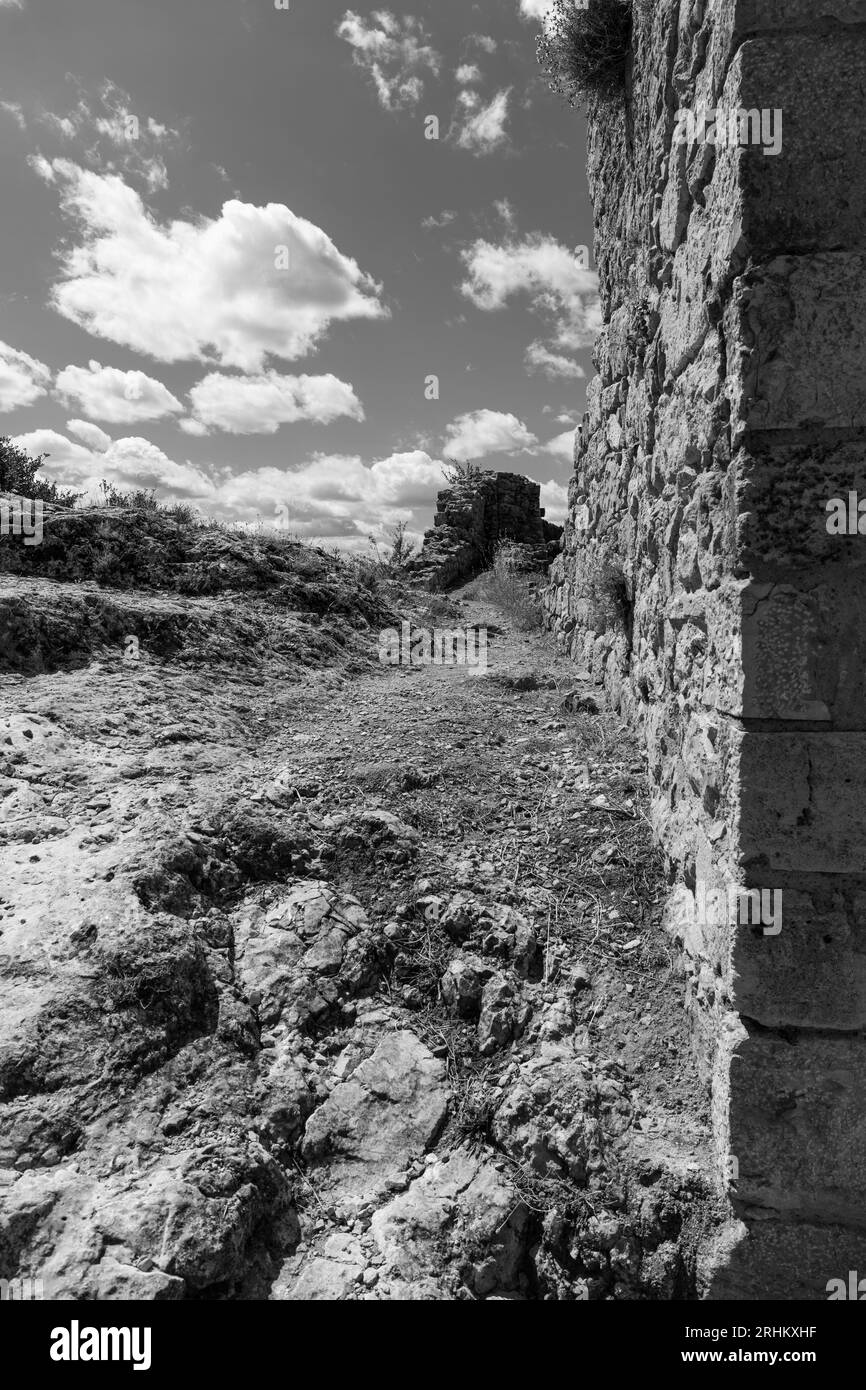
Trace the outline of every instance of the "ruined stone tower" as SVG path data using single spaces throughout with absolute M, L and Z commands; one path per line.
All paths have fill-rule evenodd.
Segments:
M 866 499 L 866 183 L 861 168 L 866 141 L 866 0 L 658 0 L 639 9 L 625 102 L 590 116 L 589 168 L 604 319 L 571 488 L 571 518 L 546 598 L 549 625 L 644 733 L 654 792 L 654 825 L 672 865 L 667 927 L 677 942 L 698 1051 L 711 1089 L 720 1181 L 728 1186 L 733 1214 L 725 1242 L 708 1259 L 704 1292 L 712 1298 L 826 1299 L 828 1282 L 866 1269 L 866 588 L 866 534 L 857 534 L 857 499 Z M 760 889 L 782 912 L 765 916 L 737 893 Z M 726 137 L 709 138 L 713 112 Z

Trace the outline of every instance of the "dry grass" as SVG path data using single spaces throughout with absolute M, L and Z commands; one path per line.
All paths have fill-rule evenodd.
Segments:
M 498 607 L 520 632 L 538 631 L 541 627 L 543 614 L 536 583 L 521 569 L 519 550 L 507 542 L 502 542 L 497 549 L 492 568 L 480 577 L 475 587 L 477 597 Z
M 554 0 L 553 10 L 537 40 L 536 51 L 539 64 L 550 80 L 550 89 L 574 106 L 590 104 L 593 100 L 612 101 L 621 95 L 625 86 L 626 64 L 631 44 L 633 11 L 632 0 L 590 0 L 581 6 L 573 0 Z

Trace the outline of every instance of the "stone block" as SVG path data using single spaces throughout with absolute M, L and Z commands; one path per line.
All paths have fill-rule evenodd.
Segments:
M 781 931 L 776 935 L 765 934 L 762 929 L 740 926 L 733 938 L 731 998 L 737 1011 L 767 1028 L 793 1027 L 852 1031 L 866 1028 L 866 880 L 835 875 L 775 874 L 774 889 L 781 894 Z
M 740 809 L 739 846 L 745 868 L 761 863 L 764 879 L 772 883 L 773 876 L 795 871 L 833 874 L 866 873 L 866 820 L 863 810 L 866 787 L 866 735 L 859 733 L 747 733 L 741 736 L 737 787 Z
M 730 1152 L 736 1160 L 736 1201 L 740 1214 L 759 1207 L 766 1215 L 791 1215 L 800 1220 L 861 1226 L 866 1236 L 866 1038 L 860 1035 L 818 1036 L 802 1031 L 783 1036 L 753 1029 L 732 1056 L 730 1075 Z

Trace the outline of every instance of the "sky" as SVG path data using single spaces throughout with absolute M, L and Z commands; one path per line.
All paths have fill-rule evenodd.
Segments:
M 230 522 L 284 526 L 310 542 L 363 550 L 402 520 L 416 536 L 430 525 L 445 465 L 470 463 L 538 479 L 549 519 L 560 520 L 599 314 L 582 117 L 550 92 L 534 58 L 535 37 L 551 0 L 409 0 L 407 8 L 357 9 L 325 0 L 0 0 L 0 431 L 45 460 L 43 474 L 90 497 L 102 478 L 124 489 L 141 486 Z

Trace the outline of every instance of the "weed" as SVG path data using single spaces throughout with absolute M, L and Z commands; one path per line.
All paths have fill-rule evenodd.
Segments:
M 590 562 L 586 570 L 583 597 L 587 605 L 587 624 L 598 634 L 613 629 L 630 633 L 633 607 L 627 579 L 621 562 L 615 558 L 595 556 Z
M 625 88 L 626 66 L 631 44 L 633 15 L 632 0 L 588 0 L 584 5 L 572 0 L 554 0 L 554 6 L 537 41 L 536 52 L 539 64 L 548 77 L 551 90 L 566 99 L 571 106 L 588 105 L 594 100 L 609 102 L 620 96 Z
M 536 586 L 522 568 L 520 548 L 506 541 L 500 543 L 495 554 L 492 568 L 479 578 L 477 587 L 478 597 L 502 609 L 519 631 L 533 631 L 540 628 L 543 617 Z

